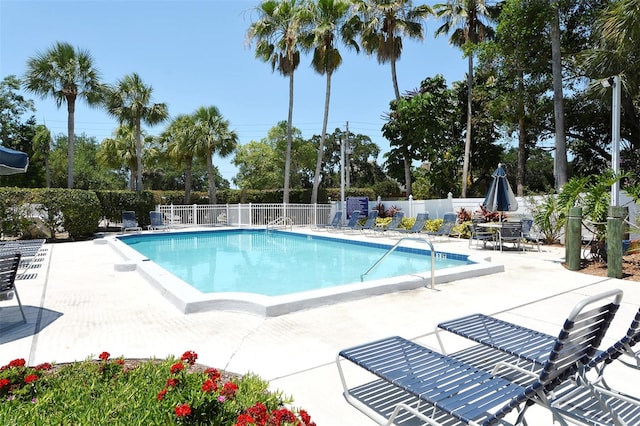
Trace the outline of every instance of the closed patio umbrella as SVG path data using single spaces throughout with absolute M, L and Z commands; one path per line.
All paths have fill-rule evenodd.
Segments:
M 508 181 L 505 170 L 502 164 L 500 163 L 492 175 L 493 179 L 483 203 L 484 208 L 489 211 L 496 212 L 516 211 L 518 208 L 518 203 Z
M 0 175 L 11 175 L 26 172 L 29 164 L 29 158 L 27 154 L 23 152 L 0 146 Z

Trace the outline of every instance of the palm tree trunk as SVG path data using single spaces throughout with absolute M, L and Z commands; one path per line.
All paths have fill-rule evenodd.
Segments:
M 74 126 L 75 118 L 75 97 L 67 97 L 68 117 L 68 184 L 68 188 L 71 189 L 74 187 L 74 140 L 75 124 Z
M 289 106 L 287 126 L 287 143 L 285 159 L 284 184 L 283 195 L 283 203 L 285 204 L 289 203 L 290 168 L 291 158 L 292 134 L 293 101 L 294 73 L 291 71 L 289 82 Z
M 464 198 L 466 197 L 470 158 L 472 129 L 472 95 L 473 73 L 473 55 L 469 53 L 468 64 L 468 69 L 467 80 L 468 88 L 467 111 L 467 120 L 465 144 L 461 191 L 461 197 Z
M 141 193 L 143 188 L 142 186 L 143 182 L 142 181 L 142 150 L 141 127 L 141 120 L 137 118 L 136 123 L 136 152 L 137 168 L 136 191 Z
M 405 186 L 407 197 L 411 194 L 412 189 L 411 172 L 411 157 L 409 151 L 403 147 L 402 151 L 403 153 L 403 159 L 405 179 Z M 394 59 L 390 59 L 391 66 L 392 78 L 396 100 L 398 103 L 400 100 L 400 94 L 398 86 L 396 68 L 396 63 Z
M 524 92 L 524 76 L 522 70 L 519 71 L 518 85 L 518 89 L 521 94 L 518 109 L 519 109 L 518 130 L 518 146 L 517 165 L 516 188 L 516 195 L 521 197 L 523 194 L 523 186 L 525 173 L 526 147 L 526 133 L 524 98 L 525 100 Z
M 559 12 L 557 3 L 554 8 L 554 17 L 551 30 L 552 44 L 552 68 L 554 99 L 555 137 L 556 140 L 555 165 L 556 190 L 559 191 L 567 182 L 567 171 L 568 167 L 567 163 L 566 142 L 564 115 L 564 106 L 562 82 L 562 67 L 561 44 L 561 38 L 559 24 Z
M 322 160 L 323 160 L 324 146 L 328 121 L 331 87 L 331 80 L 332 72 L 328 71 L 326 74 L 326 80 L 325 103 L 323 124 L 320 142 L 318 149 L 318 151 L 315 172 L 312 192 L 311 203 L 313 204 L 317 203 L 319 184 L 320 184 Z
M 394 91 L 396 101 L 400 101 L 400 95 L 397 78 L 396 67 L 396 62 L 393 58 L 390 60 L 391 66 L 392 79 Z
M 207 173 L 208 177 L 209 199 L 209 204 L 217 204 L 217 198 L 215 181 L 212 156 L 213 158 L 213 152 L 207 152 Z
M 194 159 L 190 158 L 186 160 L 185 167 L 185 204 L 190 204 L 190 200 L 192 185 L 192 163 Z

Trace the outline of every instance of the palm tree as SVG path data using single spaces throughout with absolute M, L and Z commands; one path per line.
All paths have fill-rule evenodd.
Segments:
M 495 31 L 489 24 L 497 14 L 497 8 L 487 6 L 484 0 L 451 0 L 446 3 L 433 5 L 437 15 L 444 23 L 435 31 L 435 36 L 449 33 L 453 30 L 450 39 L 452 45 L 462 48 L 468 58 L 468 65 L 467 82 L 468 88 L 467 111 L 467 122 L 461 193 L 462 198 L 466 197 L 467 181 L 468 181 L 472 131 L 472 95 L 473 73 L 473 50 L 474 46 L 493 37 Z
M 170 124 L 161 137 L 167 148 L 168 155 L 180 164 L 184 164 L 185 170 L 184 182 L 185 184 L 185 196 L 184 200 L 185 204 L 189 204 L 192 186 L 192 169 L 194 157 L 196 156 L 197 148 L 195 134 L 195 122 L 193 116 L 187 115 L 178 115 Z
M 376 53 L 377 59 L 380 64 L 390 62 L 394 92 L 396 101 L 400 99 L 400 93 L 397 80 L 396 63 L 401 58 L 402 48 L 402 36 L 420 40 L 424 39 L 422 20 L 433 13 L 432 9 L 427 5 L 421 5 L 414 7 L 411 0 L 357 0 L 354 4 L 355 10 L 360 13 L 362 21 L 362 27 L 360 28 L 361 44 L 367 54 Z
M 118 169 L 125 167 L 130 171 L 129 181 L 129 189 L 135 190 L 135 185 L 137 170 L 136 141 L 136 136 L 135 129 L 127 125 L 122 125 L 116 129 L 114 138 L 107 138 L 103 140 L 97 154 L 97 158 L 100 163 L 105 166 Z
M 238 137 L 236 132 L 229 129 L 230 123 L 222 117 L 221 112 L 214 106 L 206 107 L 202 106 L 192 115 L 195 122 L 194 136 L 196 140 L 196 148 L 204 154 L 206 158 L 208 180 L 209 196 L 209 204 L 216 204 L 217 200 L 214 169 L 213 164 L 213 157 L 214 153 L 224 158 L 228 156 L 235 151 L 238 143 Z
M 271 64 L 273 72 L 277 69 L 280 74 L 289 78 L 289 104 L 287 126 L 287 144 L 285 160 L 283 203 L 289 203 L 289 190 L 292 136 L 291 132 L 292 128 L 294 89 L 294 73 L 300 62 L 300 37 L 310 19 L 310 9 L 304 0 L 264 0 L 256 9 L 260 18 L 255 22 L 251 24 L 247 34 L 249 40 L 256 40 L 256 57 L 263 61 Z
M 312 193 L 311 203 L 317 202 L 328 119 L 329 111 L 332 75 L 342 63 L 342 57 L 334 41 L 339 38 L 345 45 L 359 51 L 359 46 L 355 40 L 356 30 L 356 22 L 352 19 L 347 19 L 350 10 L 351 2 L 347 0 L 319 0 L 312 5 L 313 19 L 309 32 L 305 35 L 303 43 L 307 49 L 313 47 L 313 54 L 312 65 L 315 71 L 322 75 L 326 75 L 325 103 L 323 124 L 317 157 Z
M 402 36 L 420 40 L 424 37 L 422 21 L 434 11 L 427 5 L 421 5 L 414 7 L 411 0 L 356 0 L 354 7 L 361 17 L 361 26 L 360 31 L 361 45 L 367 54 L 376 53 L 377 59 L 380 64 L 390 62 L 395 101 L 399 102 L 401 97 L 397 79 L 396 62 L 400 59 L 402 51 Z M 411 194 L 411 154 L 406 146 L 400 146 L 403 158 L 407 194 Z
M 142 176 L 143 176 L 142 160 L 143 150 L 141 127 L 142 122 L 148 125 L 153 125 L 158 124 L 168 119 L 168 112 L 166 104 L 162 103 L 151 103 L 153 88 L 150 86 L 145 85 L 137 73 L 127 75 L 117 82 L 115 87 L 110 88 L 107 97 L 107 109 L 108 113 L 118 119 L 121 124 L 126 123 L 135 129 L 136 151 L 137 166 L 136 191 L 141 192 L 143 188 Z
M 74 182 L 74 144 L 75 122 L 75 107 L 77 99 L 83 99 L 91 106 L 97 106 L 102 103 L 104 92 L 104 87 L 100 80 L 100 75 L 89 52 L 81 49 L 76 49 L 68 43 L 57 42 L 51 48 L 28 59 L 26 72 L 23 79 L 23 85 L 26 90 L 44 98 L 51 95 L 54 99 L 59 109 L 66 102 L 68 115 L 67 131 L 68 137 L 68 188 L 73 188 Z

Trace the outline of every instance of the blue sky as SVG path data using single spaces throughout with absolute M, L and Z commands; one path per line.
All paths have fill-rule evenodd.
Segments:
M 257 16 L 252 10 L 260 3 L 254 0 L 165 1 L 161 0 L 57 1 L 0 0 L 0 79 L 13 74 L 20 77 L 24 74 L 28 58 L 51 47 L 58 40 L 90 52 L 104 82 L 112 84 L 127 74 L 137 72 L 145 83 L 153 87 L 153 101 L 167 103 L 171 117 L 191 113 L 201 106 L 216 105 L 239 136 L 241 144 L 262 139 L 277 122 L 288 119 L 288 79 L 271 71 L 270 65 L 255 59 L 253 47 L 247 44 L 246 31 Z M 394 96 L 389 64 L 379 65 L 375 57 L 342 48 L 343 64 L 333 76 L 328 131 L 344 127 L 347 121 L 351 132 L 368 135 L 386 153 L 390 144 L 381 136 L 382 118 Z M 460 50 L 449 45 L 447 37 L 433 38 L 439 23 L 433 18 L 427 21 L 424 42 L 405 41 L 402 56 L 397 65 L 398 80 L 401 92 L 416 88 L 424 78 L 442 74 L 449 84 L 464 79 L 467 63 Z M 304 57 L 295 75 L 293 124 L 307 137 L 321 133 L 324 107 L 325 79 L 310 68 L 310 58 Z M 102 110 L 92 109 L 80 101 L 76 103 L 75 123 L 76 133 L 95 137 L 98 142 L 112 135 L 117 123 Z M 31 94 L 25 95 L 35 101 L 37 122 L 46 124 L 55 134 L 66 134 L 66 105 L 58 109 L 51 98 L 41 99 Z M 214 162 L 229 181 L 237 172 L 229 159 L 214 158 Z M 146 129 L 150 134 L 157 135 L 165 128 L 166 124 Z

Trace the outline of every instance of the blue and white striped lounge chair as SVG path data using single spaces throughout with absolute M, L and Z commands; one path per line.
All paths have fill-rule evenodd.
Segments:
M 135 212 L 133 211 L 122 211 L 122 232 L 133 231 L 141 231 L 142 229 L 138 224 Z
M 433 426 L 456 424 L 485 425 L 508 424 L 506 417 L 515 411 L 517 415 L 516 424 L 523 422 L 527 407 L 534 402 L 550 410 L 556 419 L 563 419 L 562 414 L 547 401 L 555 388 L 574 377 L 577 371 L 591 361 L 619 307 L 622 296 L 621 290 L 611 290 L 582 300 L 571 311 L 545 360 L 542 368 L 533 383 L 524 386 L 472 366 L 455 358 L 442 354 L 398 336 L 391 337 L 343 350 L 338 353 L 336 361 L 347 401 L 381 424 L 392 424 L 402 417 L 403 422 L 408 416 L 415 417 Z M 378 379 L 349 390 L 342 364 L 346 359 L 367 371 Z
M 549 400 L 554 409 L 565 417 L 580 423 L 599 426 L 640 424 L 640 395 L 628 395 L 610 387 L 604 376 L 605 368 L 616 360 L 626 366 L 640 371 L 640 355 L 633 350 L 633 346 L 640 341 L 640 308 L 636 313 L 625 335 L 606 350 L 597 351 L 595 356 L 584 368 L 579 370 L 576 378 L 559 386 Z M 444 351 L 438 330 L 445 330 L 481 344 L 450 355 L 477 368 L 491 370 L 497 374 L 512 366 L 516 367 L 516 374 L 510 376 L 512 380 L 523 380 L 522 371 L 533 372 L 543 368 L 544 354 L 555 340 L 552 336 L 485 315 L 475 314 L 442 323 L 437 326 L 436 331 L 441 348 Z M 485 360 L 492 360 L 489 366 Z M 502 357 L 495 352 L 507 355 Z
M 375 228 L 378 215 L 378 211 L 377 210 L 373 210 L 368 213 L 368 214 L 366 222 L 362 225 L 356 224 L 352 231 L 356 231 L 365 232 L 374 228 Z
M 407 229 L 397 229 L 397 232 L 404 234 L 418 234 L 422 232 L 425 225 L 428 220 L 428 213 L 418 213 L 415 221 L 411 228 Z
M 169 228 L 169 226 L 165 224 L 163 219 L 163 215 L 161 212 L 157 211 L 151 211 L 149 212 L 150 220 L 150 224 L 148 228 L 150 230 L 164 230 Z
M 351 216 L 348 221 L 346 225 L 342 226 L 337 226 L 335 229 L 339 231 L 350 230 L 354 230 L 357 225 L 360 218 L 360 211 L 358 210 L 354 210 L 351 214 Z M 332 229 L 327 229 L 330 230 Z
M 444 238 L 448 238 L 452 231 L 457 221 L 457 217 L 455 213 L 445 213 L 443 217 L 443 222 L 440 227 L 437 231 L 430 231 L 424 232 L 427 236 L 433 239 Z
M 15 295 L 22 318 L 22 322 L 17 322 L 0 328 L 0 331 L 3 331 L 14 326 L 14 325 L 23 324 L 27 322 L 21 301 L 15 286 L 15 282 L 21 259 L 21 254 L 18 252 L 11 254 L 4 254 L 0 255 L 0 301 L 12 300 Z
M 384 227 L 375 227 L 371 229 L 375 233 L 379 234 L 390 233 L 397 230 L 401 228 L 401 223 L 404 216 L 404 212 L 400 211 L 396 211 L 393 215 L 391 221 Z
M 342 215 L 342 211 L 339 211 L 334 214 L 333 218 L 330 223 L 326 224 L 320 224 L 316 225 L 316 229 L 336 229 L 341 226 Z

